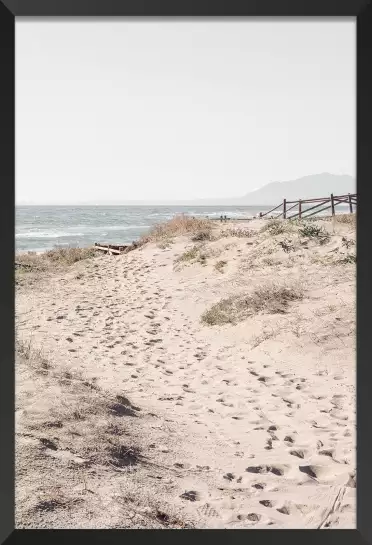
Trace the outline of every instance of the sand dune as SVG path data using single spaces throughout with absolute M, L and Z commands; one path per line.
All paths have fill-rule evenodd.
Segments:
M 64 272 L 48 273 L 32 283 L 23 280 L 17 287 L 17 333 L 20 342 L 42 352 L 55 371 L 38 374 L 21 359 L 17 374 L 17 470 L 17 527 L 183 527 L 218 528 L 355 528 L 355 266 L 353 262 L 354 224 L 322 221 L 317 223 L 330 234 L 328 238 L 300 235 L 298 226 L 284 232 L 261 228 L 268 223 L 259 220 L 243 225 L 216 225 L 213 240 L 192 241 L 187 236 L 148 244 L 124 256 L 100 256 L 74 265 Z M 72 433 L 84 434 L 84 424 L 60 417 L 60 427 L 46 424 L 57 419 L 52 407 L 77 403 L 86 381 L 105 396 L 127 396 L 134 409 L 116 418 L 102 406 L 94 420 L 121 426 L 124 439 L 138 446 L 141 457 L 122 467 L 91 459 Z M 233 315 L 230 322 L 210 325 L 201 318 L 223 299 L 251 297 L 275 285 L 302 294 L 289 301 L 259 301 L 253 309 L 239 305 L 241 316 Z M 40 498 L 65 485 L 68 499 L 52 508 L 40 508 Z M 78 374 L 83 382 L 71 386 L 71 378 Z M 217 233 L 224 228 L 226 237 Z M 252 236 L 243 236 L 248 228 Z

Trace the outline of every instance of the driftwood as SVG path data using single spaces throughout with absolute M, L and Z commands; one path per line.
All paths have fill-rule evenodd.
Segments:
M 119 254 L 123 253 L 122 251 L 112 248 L 106 247 L 108 246 L 103 246 L 99 245 L 96 243 L 94 247 L 94 249 L 103 251 L 109 254 L 119 255 Z
M 105 252 L 109 254 L 110 255 L 119 255 L 125 253 L 127 253 L 132 250 L 138 247 L 138 243 L 134 242 L 132 244 L 128 245 L 119 245 L 100 243 L 95 243 L 93 248 L 97 250 L 100 250 Z

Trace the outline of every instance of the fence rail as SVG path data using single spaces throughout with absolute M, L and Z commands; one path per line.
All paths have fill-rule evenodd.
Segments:
M 349 194 L 345 195 L 335 196 L 332 193 L 329 197 L 299 200 L 295 201 L 287 201 L 285 198 L 282 203 L 268 211 L 259 215 L 262 218 L 275 211 L 281 208 L 282 212 L 278 215 L 275 216 L 278 218 L 283 217 L 283 219 L 306 218 L 314 215 L 325 210 L 331 209 L 332 216 L 334 216 L 336 206 L 340 204 L 349 204 L 349 213 L 353 213 L 353 207 L 357 205 L 357 194 Z M 292 215 L 288 215 L 288 212 L 296 208 L 298 209 Z M 309 204 L 314 205 L 304 209 L 303 206 Z M 309 215 L 309 211 L 313 211 Z

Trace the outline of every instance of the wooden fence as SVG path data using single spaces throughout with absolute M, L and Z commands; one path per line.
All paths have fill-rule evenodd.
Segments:
M 260 217 L 264 217 L 273 212 L 282 209 L 281 213 L 275 215 L 276 218 L 284 217 L 284 219 L 303 218 L 307 218 L 325 210 L 331 209 L 332 216 L 334 216 L 336 206 L 340 204 L 345 204 L 349 206 L 349 212 L 353 214 L 353 207 L 357 205 L 357 194 L 348 194 L 335 197 L 332 193 L 330 197 L 300 200 L 296 201 L 288 201 L 285 199 L 279 205 L 264 213 L 260 214 Z M 312 206 L 305 208 L 303 207 L 308 204 Z M 291 215 L 287 214 L 292 211 Z

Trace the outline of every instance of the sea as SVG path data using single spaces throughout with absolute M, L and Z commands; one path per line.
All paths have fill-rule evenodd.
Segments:
M 88 247 L 96 243 L 126 244 L 135 241 L 154 225 L 166 221 L 179 214 L 184 214 L 200 218 L 218 218 L 222 215 L 231 218 L 250 218 L 255 217 L 257 213 L 268 211 L 271 207 L 238 206 L 89 206 L 16 206 L 15 239 L 16 252 L 25 252 L 30 251 L 39 253 L 54 248 L 81 247 Z

